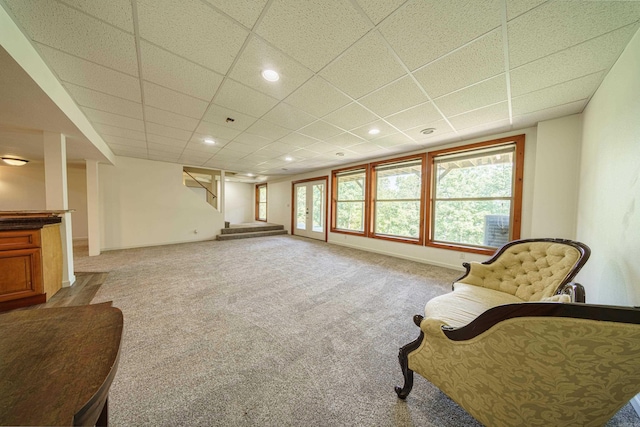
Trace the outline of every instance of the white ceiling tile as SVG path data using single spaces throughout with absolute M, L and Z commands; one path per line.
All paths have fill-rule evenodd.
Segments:
M 268 0 L 205 0 L 209 3 L 238 21 L 243 25 L 249 28 L 252 28 L 262 11 Z
M 351 101 L 350 99 L 320 77 L 315 77 L 303 85 L 286 99 L 287 103 L 317 117 L 321 117 L 345 105 Z
M 242 133 L 234 139 L 234 141 L 259 148 L 269 145 L 274 141 L 271 139 L 256 135 L 246 133 Z
M 192 132 L 187 131 L 162 125 L 150 122 L 146 124 L 147 139 L 150 141 L 154 138 L 152 135 L 163 137 L 171 138 L 186 141 L 191 137 Z
M 396 114 L 385 117 L 386 121 L 400 130 L 404 130 L 415 127 L 418 123 L 420 125 L 429 123 L 441 119 L 442 115 L 438 111 L 431 102 L 427 102 Z
M 501 30 L 496 30 L 460 49 L 412 73 L 431 97 L 435 98 L 501 73 L 505 71 L 502 34 Z
M 414 70 L 419 67 L 426 64 L 501 25 L 501 0 L 477 0 L 472 3 L 462 0 L 445 1 L 437 0 L 412 0 L 405 5 L 382 23 L 379 28 L 382 33 L 410 70 Z
M 263 119 L 291 130 L 296 130 L 313 122 L 317 119 L 316 118 L 288 104 L 281 102 L 266 114 L 263 117 Z
M 407 129 L 404 132 L 420 144 L 428 143 L 431 141 L 440 140 L 448 135 L 452 135 L 454 131 L 448 123 L 444 120 L 439 120 L 430 122 L 413 128 Z M 434 128 L 433 132 L 429 134 L 423 134 L 422 130 L 426 128 Z
M 149 154 L 154 153 L 160 153 L 160 152 L 164 153 L 181 154 L 184 149 L 186 143 L 182 142 L 181 144 L 170 145 L 151 143 L 151 141 L 148 145 Z
M 317 0 L 304 1 L 292 0 L 274 0 L 257 28 L 257 33 L 265 39 L 309 68 L 317 72 L 339 54 L 359 39 L 370 29 L 371 25 L 349 2 Z
M 577 44 L 634 22 L 640 19 L 640 2 L 630 1 L 584 1 L 580 2 L 562 1 L 548 2 L 513 20 L 508 23 L 509 49 L 509 59 L 511 68 L 518 66 Z
M 592 95 L 601 82 L 604 76 L 604 72 L 599 72 L 533 92 L 514 98 L 512 102 L 513 115 L 521 115 L 588 98 Z
M 396 133 L 394 134 L 390 134 L 383 137 L 377 139 L 373 142 L 377 145 L 386 148 L 388 148 L 400 145 L 404 145 L 409 144 L 413 146 L 416 146 L 415 149 L 419 148 L 412 139 L 401 133 Z
M 202 150 L 201 151 L 200 147 L 195 146 L 190 142 L 185 148 L 182 155 L 186 157 L 193 158 L 201 158 L 205 160 L 205 161 L 209 159 L 212 155 L 220 151 L 220 148 L 213 148 L 216 146 L 211 146 L 212 149 L 208 151 Z
M 131 139 L 135 139 L 143 141 L 146 141 L 146 135 L 144 131 L 137 131 L 109 125 L 98 123 L 93 123 L 94 129 L 104 137 L 108 135 Z
M 378 24 L 406 1 L 407 0 L 357 0 L 357 2 L 374 24 Z
M 479 125 L 472 127 L 466 128 L 458 132 L 459 137 L 468 139 L 476 137 L 487 136 L 509 131 L 513 129 L 508 119 L 504 119 L 499 121 L 483 123 Z
M 379 120 L 351 130 L 350 131 L 354 134 L 366 140 L 370 140 L 383 137 L 390 134 L 397 133 L 397 130 L 383 120 Z M 369 134 L 369 131 L 374 128 L 380 130 L 380 133 L 376 134 Z
M 316 144 L 309 146 L 305 148 L 306 151 L 313 152 L 321 154 L 326 153 L 334 153 L 341 150 L 341 148 L 325 141 L 317 142 Z
M 146 147 L 142 148 L 143 147 L 133 147 L 128 145 L 124 145 L 112 143 L 108 145 L 114 153 L 119 156 L 144 156 L 145 159 L 147 155 L 147 151 Z
M 342 133 L 344 131 L 324 121 L 319 120 L 298 130 L 299 133 L 321 140 L 325 140 L 332 137 Z
M 510 20 L 530 10 L 547 1 L 548 0 L 507 0 L 506 3 L 507 19 Z
M 115 114 L 86 107 L 81 107 L 81 108 L 89 120 L 95 123 L 100 123 L 132 130 L 144 132 L 145 128 L 142 120 L 135 119 L 128 117 Z
M 253 36 L 240 55 L 229 76 L 235 80 L 261 92 L 280 100 L 284 99 L 313 75 L 311 71 L 277 50 Z M 279 72 L 280 78 L 277 82 L 269 82 L 262 77 L 261 72 L 268 69 Z
M 511 90 L 512 96 L 517 96 L 600 71 L 608 70 L 616 60 L 624 47 L 633 35 L 636 29 L 636 25 L 630 25 L 580 44 L 528 63 L 510 71 Z
M 521 128 L 535 126 L 538 122 L 566 116 L 574 114 L 581 113 L 586 105 L 587 101 L 588 100 L 584 99 L 542 110 L 535 111 L 535 112 L 522 115 L 514 116 L 513 121 L 514 128 Z
M 318 140 L 302 134 L 295 132 L 293 132 L 279 139 L 277 142 L 292 146 L 292 147 L 301 148 L 307 147 L 316 144 Z
M 459 130 L 477 126 L 489 122 L 494 122 L 507 119 L 509 118 L 508 106 L 507 101 L 475 110 L 452 117 L 448 118 L 450 122 L 456 130 Z
M 96 63 L 136 76 L 138 72 L 134 36 L 124 32 L 81 12 L 54 1 L 21 0 L 17 1 L 13 0 L 7 3 L 11 10 L 33 40 Z
M 50 48 L 41 44 L 37 44 L 38 49 L 51 68 L 54 70 L 61 80 L 115 96 L 137 102 L 141 102 L 140 87 L 140 83 L 138 79 L 129 75 L 104 67 Z
M 147 150 L 147 142 L 135 139 L 124 138 L 116 136 L 105 135 L 103 137 L 104 140 L 110 147 L 115 144 L 120 146 L 120 148 L 126 147 L 142 149 Z
M 278 100 L 232 80 L 226 79 L 215 98 L 214 103 L 220 106 L 228 108 L 255 117 L 260 117 L 276 105 Z
M 64 85 L 69 93 L 78 105 L 95 109 L 109 112 L 141 120 L 143 119 L 142 108 L 142 104 L 117 97 L 116 97 L 99 92 L 69 83 L 65 83 Z
M 380 118 L 354 101 L 353 102 L 323 117 L 323 120 L 336 126 L 343 129 L 352 129 L 367 124 Z
M 297 147 L 277 141 L 261 148 L 259 154 L 270 155 L 272 158 L 285 155 L 297 149 Z
M 429 100 L 426 96 L 416 84 L 413 79 L 407 76 L 372 93 L 357 101 L 375 113 L 382 117 L 396 113 L 410 108 Z
M 353 134 L 347 132 L 342 134 L 341 134 L 331 138 L 327 139 L 327 142 L 339 147 L 343 148 L 347 148 L 351 146 L 360 144 L 366 141 L 365 140 Z
M 209 102 L 222 82 L 223 76 L 185 59 L 142 40 L 140 44 L 143 79 L 157 84 Z
M 144 101 L 145 105 L 154 107 L 197 119 L 201 118 L 208 106 L 207 102 L 161 86 L 144 81 Z
M 434 100 L 435 105 L 440 109 L 445 116 L 455 115 L 507 100 L 507 84 L 505 75 L 500 75 L 482 82 L 449 94 Z
M 162 47 L 221 74 L 225 74 L 228 70 L 248 35 L 248 31 L 232 21 L 216 12 L 210 7 L 196 0 L 184 0 L 177 2 L 170 0 L 137 0 L 139 29 L 141 37 Z
M 103 20 L 128 32 L 133 33 L 133 24 L 131 3 L 130 0 L 121 0 L 97 1 L 75 0 L 62 0 L 63 3 L 81 10 L 86 13 L 95 17 Z
M 370 142 L 365 142 L 365 143 L 354 146 L 349 147 L 349 150 L 361 155 L 364 159 L 373 157 L 378 156 L 383 156 L 389 153 L 388 150 L 382 148 Z
M 321 71 L 320 75 L 341 90 L 355 99 L 359 98 L 404 75 L 405 71 L 388 49 L 386 44 L 377 31 L 373 31 L 364 37 Z
M 189 131 L 193 131 L 198 125 L 199 121 L 195 119 L 163 110 L 148 106 L 145 106 L 145 121 L 155 123 Z
M 291 132 L 290 130 L 266 121 L 262 120 L 258 120 L 251 126 L 245 131 L 248 133 L 258 135 L 266 138 L 275 140 L 283 137 Z
M 233 139 L 238 136 L 241 132 L 240 130 L 232 128 L 225 126 L 203 121 L 198 126 L 195 131 L 199 134 L 206 135 L 204 136 L 212 137 L 216 140 L 221 139 L 229 141 Z
M 186 139 L 176 138 L 158 135 L 153 134 L 149 134 L 147 139 L 149 143 L 152 143 L 156 145 L 162 145 L 177 146 L 182 147 L 186 146 Z
M 189 141 L 185 147 L 184 153 L 204 155 L 208 155 L 209 157 L 214 154 L 220 151 L 223 147 L 217 144 L 213 145 L 204 143 L 201 141 L 195 141 L 191 140 L 193 141 Z
M 204 121 L 234 129 L 239 131 L 243 131 L 256 121 L 257 118 L 213 104 L 211 104 L 202 119 Z M 234 121 L 229 121 L 226 119 L 231 119 Z
M 232 141 L 224 147 L 224 148 L 221 152 L 228 155 L 228 151 L 236 152 L 237 153 L 241 153 L 245 155 L 255 152 L 258 148 L 252 145 L 240 143 L 241 142 Z

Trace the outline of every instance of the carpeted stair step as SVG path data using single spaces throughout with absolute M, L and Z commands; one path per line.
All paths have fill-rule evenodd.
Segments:
M 255 227 L 250 229 L 250 231 L 243 232 L 227 233 L 219 234 L 216 239 L 221 241 L 228 240 L 242 239 L 258 237 L 280 235 L 285 235 L 289 233 L 286 230 L 282 229 L 265 230 L 261 231 L 255 231 Z
M 275 225 L 253 226 L 241 227 L 243 226 L 234 226 L 229 228 L 225 228 L 221 230 L 221 234 L 225 235 L 234 234 L 253 232 L 270 231 L 280 230 L 284 230 L 284 225 Z

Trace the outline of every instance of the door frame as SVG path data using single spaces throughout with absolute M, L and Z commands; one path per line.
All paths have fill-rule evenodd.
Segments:
M 327 242 L 328 236 L 328 207 L 328 195 L 329 191 L 328 186 L 328 175 L 319 177 L 304 179 L 305 180 L 292 181 L 291 194 L 291 234 L 295 236 L 295 200 L 296 196 L 295 191 L 295 185 L 315 181 L 325 181 L 325 200 L 324 237 L 324 241 Z

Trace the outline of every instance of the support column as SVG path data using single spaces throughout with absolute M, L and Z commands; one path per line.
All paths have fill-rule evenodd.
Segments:
M 87 191 L 86 195 L 87 203 L 88 231 L 88 246 L 89 256 L 95 256 L 100 255 L 101 241 L 100 232 L 99 195 L 98 162 L 94 160 L 85 160 L 86 164 L 86 177 Z
M 45 188 L 46 210 L 68 210 L 68 204 L 66 152 L 66 139 L 63 134 L 48 132 L 44 132 L 43 137 L 44 146 L 45 174 Z M 73 254 L 72 231 L 71 213 L 68 212 L 61 215 L 62 219 L 61 228 L 61 238 L 63 257 L 63 268 L 62 287 L 70 287 L 76 280 L 74 272 Z
M 218 196 L 218 208 L 220 213 L 222 213 L 224 219 L 225 209 L 225 171 L 221 169 L 220 182 L 220 190 Z

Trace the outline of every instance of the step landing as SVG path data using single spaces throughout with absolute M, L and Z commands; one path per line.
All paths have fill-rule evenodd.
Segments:
M 283 225 L 267 223 L 246 223 L 244 224 L 235 224 L 221 230 L 221 234 L 217 235 L 217 240 L 230 240 L 250 238 L 267 236 L 282 235 L 288 234 Z

